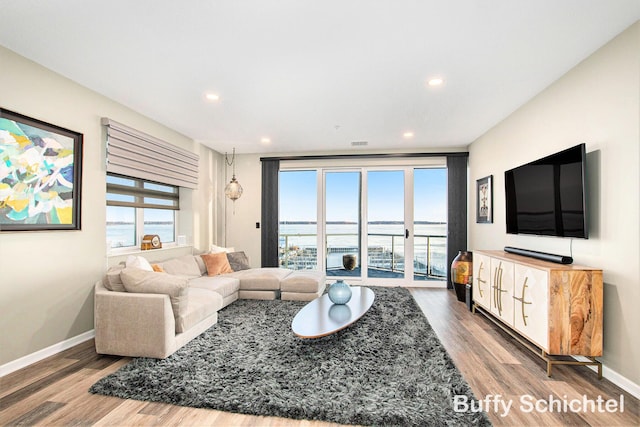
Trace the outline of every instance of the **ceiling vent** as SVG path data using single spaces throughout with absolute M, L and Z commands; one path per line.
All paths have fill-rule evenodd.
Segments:
M 364 146 L 368 145 L 368 142 L 366 141 L 352 141 L 351 144 L 351 146 Z

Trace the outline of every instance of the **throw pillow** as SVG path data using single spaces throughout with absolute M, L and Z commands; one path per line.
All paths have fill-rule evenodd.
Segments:
M 107 271 L 105 281 L 104 279 L 103 284 L 108 290 L 118 292 L 125 292 L 126 290 L 121 279 L 120 274 L 124 266 L 113 266 Z
M 200 277 L 201 275 L 200 270 L 194 256 L 192 255 L 186 255 L 176 258 L 174 258 L 164 262 L 162 266 L 165 272 L 171 275 L 174 275 L 190 277 Z
M 222 247 L 212 244 L 211 244 L 210 248 L 210 252 L 213 253 L 223 253 L 233 252 L 235 251 L 233 247 L 225 248 L 227 247 Z
M 230 266 L 233 271 L 238 271 L 250 269 L 249 261 L 247 255 L 242 251 L 237 252 L 226 253 L 226 255 L 229 262 Z
M 152 268 L 154 272 L 164 272 L 164 269 L 158 264 L 151 264 Z
M 127 292 L 138 293 L 164 294 L 169 296 L 176 325 L 175 330 L 176 333 L 183 332 L 183 325 L 178 320 L 179 316 L 186 312 L 187 308 L 187 285 L 188 279 L 158 272 L 148 271 L 137 268 L 126 268 L 121 271 L 120 275 L 125 288 Z
M 126 260 L 125 264 L 127 268 L 136 268 L 151 272 L 154 270 L 148 260 L 147 261 L 144 257 L 131 255 Z
M 225 252 L 218 253 L 204 254 L 201 256 L 207 268 L 208 276 L 215 276 L 221 274 L 230 273 L 234 272 L 233 271 L 230 266 Z
M 200 276 L 206 275 L 207 273 L 206 265 L 205 265 L 203 260 L 202 257 L 197 255 L 198 256 L 194 256 L 194 258 L 196 261 L 196 262 L 198 265 L 200 273 Z M 198 254 L 201 255 L 203 254 Z

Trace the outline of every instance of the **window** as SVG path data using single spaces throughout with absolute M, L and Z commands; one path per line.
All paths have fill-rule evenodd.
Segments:
M 296 270 L 317 269 L 317 199 L 316 195 L 317 181 L 317 171 L 279 171 L 280 196 L 279 201 L 279 266 Z
M 176 230 L 176 217 L 175 213 L 179 208 L 179 191 L 178 187 L 115 174 L 107 174 L 107 206 L 106 225 L 107 239 L 111 248 L 130 247 L 139 246 L 141 237 L 146 234 L 158 234 L 163 243 L 175 242 Z

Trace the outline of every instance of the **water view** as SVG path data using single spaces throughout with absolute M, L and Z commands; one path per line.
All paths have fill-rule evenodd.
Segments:
M 368 224 L 368 246 L 367 263 L 370 270 L 374 269 L 378 272 L 396 273 L 399 278 L 405 270 L 404 243 L 404 224 L 399 222 L 377 222 Z M 443 279 L 446 274 L 446 224 L 422 222 L 414 226 L 414 254 L 413 263 L 416 280 Z M 279 243 L 280 263 L 282 267 L 297 269 L 318 269 L 317 246 L 317 224 L 312 222 L 280 222 Z M 346 273 L 343 267 L 343 255 L 350 254 L 360 256 L 358 226 L 354 223 L 328 223 L 326 230 L 327 254 L 326 262 L 327 274 L 341 275 Z M 376 272 L 370 271 L 370 276 Z
M 135 223 L 123 222 L 107 222 L 107 242 L 110 242 L 110 247 L 115 248 L 132 246 L 136 246 L 135 242 L 136 238 L 135 233 Z M 171 242 L 175 241 L 174 232 L 174 226 L 172 222 L 146 222 L 144 226 L 144 234 L 157 234 L 163 243 Z

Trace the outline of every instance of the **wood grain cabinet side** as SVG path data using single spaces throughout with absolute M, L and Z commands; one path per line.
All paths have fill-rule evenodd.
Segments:
M 602 355 L 603 293 L 602 270 L 582 266 L 557 264 L 499 251 L 483 251 L 473 251 L 474 261 L 474 304 L 488 311 L 493 317 L 531 342 L 548 354 L 595 357 Z M 480 296 L 476 290 L 483 284 L 487 273 L 480 266 L 490 265 L 489 274 L 489 302 L 484 291 Z

